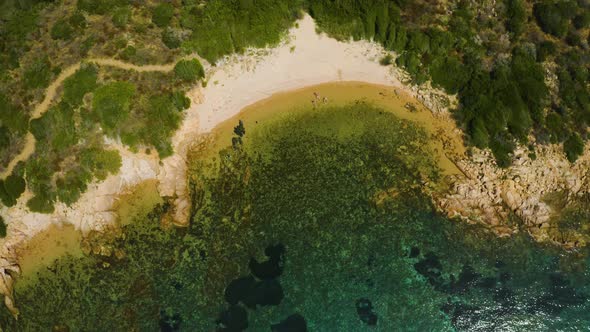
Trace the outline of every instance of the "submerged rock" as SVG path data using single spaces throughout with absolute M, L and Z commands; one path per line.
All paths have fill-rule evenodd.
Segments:
M 281 244 L 273 245 L 269 246 L 265 249 L 265 254 L 268 258 L 266 262 L 259 263 L 256 259 L 252 258 L 249 263 L 249 267 L 253 275 L 260 279 L 273 279 L 278 277 L 282 274 L 283 270 L 283 255 L 285 251 L 285 247 Z
M 240 301 L 244 301 L 246 299 L 251 296 L 251 292 L 255 289 L 256 284 L 256 280 L 252 276 L 248 276 L 235 279 L 226 287 L 225 292 L 225 301 L 232 305 L 237 305 Z
M 307 332 L 307 323 L 303 316 L 299 314 L 294 314 L 277 324 L 271 325 L 271 332 Z
M 248 328 L 248 315 L 246 309 L 238 305 L 232 305 L 221 313 L 219 318 L 216 322 L 218 326 L 217 331 L 220 332 L 236 332 L 243 331 Z
M 282 287 L 278 281 L 273 279 L 274 280 L 265 280 L 257 282 L 254 287 L 249 290 L 247 296 L 242 300 L 245 305 L 251 309 L 255 309 L 257 305 L 264 306 L 275 306 L 280 304 L 284 297 L 284 295 Z
M 362 298 L 356 301 L 356 307 L 357 313 L 360 319 L 366 324 L 370 326 L 376 325 L 378 320 L 378 316 L 373 312 L 373 308 L 372 303 L 369 299 Z

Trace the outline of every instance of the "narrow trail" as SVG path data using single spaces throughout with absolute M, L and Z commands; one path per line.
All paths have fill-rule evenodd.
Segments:
M 74 74 L 81 67 L 82 63 L 94 63 L 100 66 L 113 67 L 125 70 L 134 70 L 140 72 L 169 72 L 173 70 L 177 62 L 161 65 L 137 65 L 110 58 L 89 58 L 70 66 L 61 72 L 58 76 L 46 89 L 44 98 L 41 103 L 36 105 L 32 113 L 29 121 L 40 118 L 49 108 L 56 96 L 59 88 L 65 80 Z M 36 139 L 29 130 L 25 137 L 25 143 L 20 153 L 11 160 L 4 171 L 0 175 L 0 179 L 3 180 L 13 172 L 15 166 L 21 161 L 25 161 L 34 153 L 35 149 Z M 181 58 L 177 61 L 197 58 L 202 61 L 195 55 L 190 55 Z

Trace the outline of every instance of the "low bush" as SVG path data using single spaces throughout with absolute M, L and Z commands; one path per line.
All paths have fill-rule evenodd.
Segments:
M 200 62 L 196 58 L 191 60 L 182 60 L 178 62 L 175 66 L 174 70 L 175 76 L 181 80 L 189 82 L 194 82 L 200 79 L 204 78 L 205 74 L 203 67 Z

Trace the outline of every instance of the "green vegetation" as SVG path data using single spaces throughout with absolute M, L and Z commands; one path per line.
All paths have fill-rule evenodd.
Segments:
M 222 56 L 236 52 L 241 52 L 248 46 L 261 47 L 278 43 L 286 30 L 300 14 L 302 7 L 303 0 L 287 1 L 265 0 L 252 1 L 248 0 L 214 0 L 207 2 L 205 6 L 196 1 L 187 1 L 180 9 L 179 22 L 181 27 L 192 31 L 190 37 L 181 44 L 184 51 L 191 52 L 196 52 L 204 58 L 213 63 Z
M 507 19 L 507 29 L 516 37 L 520 36 L 523 32 L 526 26 L 527 13 L 526 12 L 525 4 L 523 0 L 506 0 L 507 9 L 506 13 Z
M 567 0 L 565 1 L 544 1 L 535 4 L 533 8 L 534 15 L 543 31 L 557 37 L 562 38 L 566 35 L 570 21 L 576 14 L 577 8 L 575 1 Z
M 104 131 L 109 135 L 116 136 L 119 131 L 122 124 L 129 116 L 131 100 L 136 91 L 135 87 L 132 83 L 124 82 L 113 82 L 98 88 L 94 94 L 93 103 L 93 111 L 96 112 Z
M 63 84 L 64 84 L 63 100 L 71 105 L 77 106 L 81 104 L 85 95 L 95 90 L 97 86 L 98 71 L 96 67 L 92 65 L 83 65 L 76 73 L 65 80 Z
M 0 238 L 2 238 L 6 236 L 6 232 L 7 226 L 5 223 L 5 222 L 1 215 L 0 218 Z
M 169 25 L 174 15 L 174 6 L 170 3 L 165 2 L 160 4 L 153 8 L 152 13 L 152 22 L 159 27 L 165 27 Z
M 13 173 L 4 180 L 0 180 L 0 201 L 5 205 L 10 207 L 16 204 L 16 201 L 25 190 L 26 183 L 23 178 Z
M 574 133 L 565 141 L 564 145 L 564 149 L 567 157 L 570 162 L 574 162 L 583 152 L 584 147 L 584 143 L 578 134 Z
M 186 109 L 190 106 L 190 100 L 181 93 L 177 93 L 171 94 L 152 95 L 145 99 L 142 98 L 140 108 L 143 111 L 139 120 L 140 125 L 131 125 L 131 129 L 123 128 L 121 135 L 123 143 L 133 147 L 142 144 L 155 147 L 159 154 L 160 158 L 164 158 L 172 154 L 171 138 L 176 129 L 178 128 L 182 119 L 182 111 Z
M 25 69 L 24 76 L 24 84 L 26 88 L 31 89 L 40 88 L 44 88 L 48 86 L 51 78 L 51 64 L 46 56 L 37 59 L 30 65 Z
M 54 39 L 58 39 L 67 40 L 71 39 L 74 32 L 74 29 L 66 19 L 61 19 L 54 23 L 54 24 L 51 30 L 51 37 Z
M 392 64 L 394 59 L 392 55 L 390 54 L 388 54 L 386 55 L 380 59 L 379 63 L 383 66 L 387 66 Z
M 132 14 L 131 9 L 128 7 L 121 7 L 114 10 L 112 17 L 112 21 L 114 26 L 119 28 L 123 28 L 127 25 Z
M 174 68 L 174 72 L 177 78 L 186 81 L 190 82 L 194 82 L 200 79 L 204 78 L 205 73 L 203 68 L 200 62 L 196 58 L 191 60 L 182 60 L 177 63 Z

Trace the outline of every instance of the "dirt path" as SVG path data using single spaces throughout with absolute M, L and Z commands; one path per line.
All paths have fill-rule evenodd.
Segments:
M 62 85 L 64 81 L 76 72 L 80 68 L 82 63 L 94 63 L 100 66 L 113 67 L 126 70 L 134 70 L 140 72 L 168 72 L 173 70 L 176 62 L 162 65 L 148 65 L 142 66 L 124 62 L 119 60 L 107 58 L 90 58 L 70 66 L 61 72 L 59 76 L 46 88 L 44 100 L 36 106 L 31 115 L 30 120 L 38 119 L 47 111 L 56 97 L 58 92 L 58 88 Z M 23 148 L 20 153 L 11 160 L 6 168 L 0 175 L 0 179 L 3 180 L 11 174 L 14 168 L 19 162 L 27 160 L 35 151 L 36 139 L 29 130 L 25 137 L 25 143 Z M 183 58 L 188 59 L 197 58 L 194 54 Z

